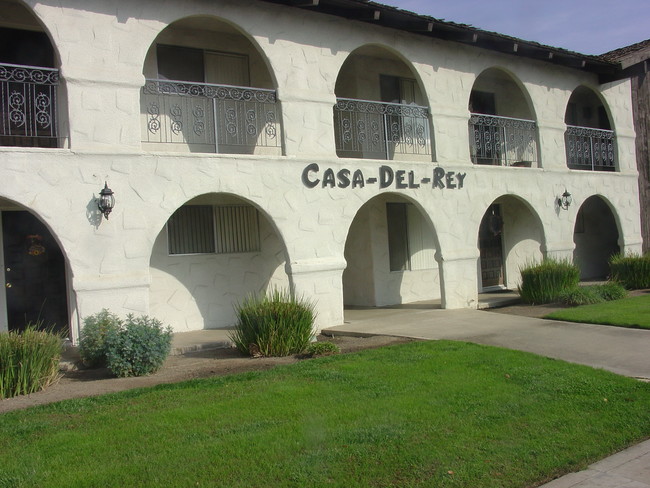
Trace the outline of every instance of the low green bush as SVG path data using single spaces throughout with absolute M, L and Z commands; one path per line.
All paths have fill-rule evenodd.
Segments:
M 45 330 L 38 330 L 42 324 L 29 324 L 22 333 L 14 332 L 0 333 L 0 399 L 32 393 L 47 387 L 57 379 L 59 374 L 59 363 L 62 347 L 62 337 L 58 334 Z
M 591 286 L 576 286 L 576 287 L 562 292 L 558 297 L 558 301 L 569 306 L 576 306 L 600 303 L 604 301 L 598 292 Z
M 287 290 L 280 290 L 276 289 L 266 294 L 250 295 L 235 307 L 238 319 L 236 326 L 230 337 L 239 351 L 245 354 L 268 356 L 284 356 L 301 353 L 306 349 L 312 336 L 315 313 L 313 303 L 303 298 L 296 298 Z
M 312 356 L 320 356 L 336 354 L 340 353 L 340 348 L 336 344 L 326 341 L 320 342 L 312 342 L 306 347 L 305 354 Z
M 159 369 L 168 355 L 171 349 L 172 333 L 171 328 L 163 326 L 160 320 L 146 316 L 135 317 L 130 313 L 120 327 L 108 330 L 105 337 L 106 357 L 107 366 L 117 377 L 140 376 L 153 373 Z
M 609 301 L 622 299 L 627 297 L 627 292 L 624 286 L 617 282 L 611 281 L 600 285 L 596 285 L 597 291 L 604 301 Z
M 559 295 L 558 301 L 570 306 L 575 306 L 586 305 L 621 299 L 626 297 L 627 293 L 624 287 L 618 283 L 614 282 L 608 282 L 604 284 L 585 286 L 577 286 L 571 289 L 566 290 Z
M 611 257 L 609 262 L 611 274 L 611 279 L 620 283 L 627 289 L 639 289 L 650 288 L 650 253 L 643 255 L 632 253 L 626 255 L 622 254 L 618 254 Z
M 105 341 L 108 333 L 118 330 L 122 325 L 122 321 L 114 314 L 103 308 L 102 311 L 84 318 L 83 323 L 84 325 L 80 333 L 79 353 L 84 364 L 89 367 L 100 367 L 106 365 L 106 346 Z
M 579 270 L 577 266 L 567 260 L 544 259 L 541 263 L 530 263 L 520 268 L 521 278 L 521 284 L 518 290 L 522 300 L 526 303 L 535 304 L 542 304 L 557 301 L 560 294 L 577 286 L 579 282 Z

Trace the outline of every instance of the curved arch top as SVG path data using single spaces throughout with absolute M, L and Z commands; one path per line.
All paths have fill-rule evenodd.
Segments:
M 431 161 L 434 155 L 428 98 L 421 79 L 411 63 L 395 50 L 379 44 L 366 44 L 356 49 L 349 54 L 339 70 L 335 87 L 337 103 L 334 109 L 334 124 L 336 151 L 338 156 L 343 157 L 375 159 L 413 159 Z

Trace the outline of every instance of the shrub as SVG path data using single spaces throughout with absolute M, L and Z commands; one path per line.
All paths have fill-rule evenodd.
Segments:
M 159 369 L 168 355 L 171 349 L 172 332 L 170 327 L 164 328 L 159 320 L 146 316 L 134 317 L 131 313 L 120 327 L 108 330 L 105 337 L 106 357 L 107 366 L 117 377 L 139 376 L 153 373 Z
M 90 367 L 100 367 L 106 365 L 106 346 L 105 342 L 107 334 L 117 330 L 121 327 L 122 321 L 114 314 L 103 308 L 102 311 L 83 319 L 84 326 L 80 333 L 79 352 L 84 364 Z
M 21 333 L 14 332 L 0 333 L 0 399 L 36 392 L 52 384 L 58 377 L 59 363 L 62 347 L 62 337 L 55 333 L 38 329 L 41 324 L 28 324 L 26 329 Z
M 619 282 L 610 281 L 609 282 L 596 286 L 596 289 L 599 294 L 605 301 L 609 301 L 622 299 L 627 296 L 627 292 L 625 288 Z
M 585 286 L 579 286 L 563 292 L 559 295 L 559 301 L 567 305 L 574 306 L 584 305 L 598 303 L 625 298 L 627 294 L 626 290 L 619 284 L 614 282 L 608 282 L 604 284 Z
M 320 356 L 336 354 L 340 353 L 340 348 L 336 344 L 326 341 L 321 342 L 312 342 L 306 347 L 305 353 L 310 356 Z
M 558 297 L 558 301 L 570 306 L 575 306 L 599 303 L 603 302 L 603 299 L 593 286 L 576 286 L 576 287 L 562 292 Z
M 637 289 L 650 288 L 650 253 L 642 256 L 638 254 L 627 254 L 629 255 L 618 254 L 611 257 L 609 262 L 610 266 L 612 280 L 619 282 L 627 289 Z
M 310 342 L 312 334 L 315 315 L 313 303 L 303 298 L 294 298 L 289 291 L 274 290 L 267 294 L 250 295 L 235 307 L 238 318 L 236 326 L 230 337 L 239 351 L 245 354 L 256 353 L 263 356 L 285 356 L 303 352 Z
M 550 303 L 556 301 L 562 292 L 575 288 L 579 282 L 579 270 L 577 266 L 567 260 L 544 259 L 541 263 L 534 263 L 528 264 L 520 269 L 522 282 L 518 290 L 521 297 L 524 302 L 534 304 L 539 304 Z

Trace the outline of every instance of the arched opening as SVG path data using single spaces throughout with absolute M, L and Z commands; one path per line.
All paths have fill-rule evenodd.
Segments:
M 5 292 L 0 299 L 0 330 L 20 331 L 29 325 L 50 329 L 66 334 L 70 334 L 70 324 L 67 264 L 63 253 L 55 238 L 45 224 L 36 216 L 21 206 L 4 199 L 0 199 L 1 238 L 0 263 L 4 271 L 5 285 Z
M 393 159 L 431 161 L 433 152 L 426 96 L 412 68 L 398 55 L 383 47 L 368 44 L 352 52 L 341 67 L 335 87 L 337 103 L 334 109 L 334 119 L 336 150 L 338 157 L 395 160 Z
M 494 201 L 488 208 L 481 221 L 478 236 L 478 245 L 480 253 L 479 271 L 480 271 L 479 291 L 488 291 L 496 289 L 516 289 L 520 282 L 520 268 L 527 263 L 541 260 L 543 256 L 541 248 L 544 239 L 542 226 L 537 215 L 521 200 L 512 196 L 502 196 Z
M 150 261 L 151 284 L 150 291 L 150 311 L 153 316 L 165 317 L 175 331 L 222 328 L 230 327 L 236 322 L 234 306 L 249 294 L 266 291 L 270 287 L 289 287 L 289 279 L 285 271 L 286 247 L 267 215 L 242 198 L 226 194 L 206 194 L 192 199 L 176 210 L 159 234 L 154 244 Z
M 607 203 L 600 196 L 592 196 L 583 203 L 578 212 L 574 229 L 573 239 L 575 244 L 573 256 L 573 261 L 580 269 L 580 276 L 582 280 L 606 279 L 609 274 L 609 257 L 621 251 L 618 243 L 619 233 L 614 214 Z
M 59 111 L 58 107 L 59 91 L 59 72 L 56 68 L 57 62 L 53 46 L 46 32 L 35 16 L 20 2 L 13 0 L 1 0 L 0 5 L 2 16 L 2 22 L 0 26 L 0 146 L 39 147 L 59 147 Z
M 439 264 L 436 259 L 438 247 L 435 231 L 428 217 L 412 202 L 398 195 L 382 194 L 370 200 L 359 209 L 350 227 L 345 247 L 346 268 L 343 275 L 344 304 L 348 306 L 381 306 L 440 299 L 441 294 Z
M 265 59 L 259 50 L 247 36 L 235 26 L 212 17 L 196 16 L 176 21 L 167 27 L 156 37 L 147 54 L 143 71 L 146 81 L 141 97 L 142 142 L 145 149 L 154 150 L 239 154 L 281 154 L 281 116 L 272 74 Z
M 565 134 L 565 141 L 567 166 L 571 169 L 598 171 L 616 171 L 616 139 L 608 113 L 604 104 L 599 96 L 591 89 L 585 86 L 579 86 L 572 94 L 569 100 L 565 114 L 565 123 L 567 127 Z
M 469 137 L 471 160 L 475 164 L 522 167 L 538 166 L 538 136 L 534 112 L 523 89 L 510 74 L 496 68 L 489 68 L 479 75 L 471 90 L 468 108 L 470 112 L 469 129 Z

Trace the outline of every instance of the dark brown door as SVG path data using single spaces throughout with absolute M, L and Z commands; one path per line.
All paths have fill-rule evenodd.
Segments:
M 56 330 L 66 332 L 68 328 L 68 316 L 66 290 L 65 263 L 63 255 L 58 245 L 43 223 L 27 211 L 4 211 L 2 215 L 3 245 L 5 265 L 4 273 L 7 304 L 7 315 L 9 330 L 23 330 L 27 324 L 40 324 L 44 327 L 52 327 Z
M 502 245 L 502 234 L 503 222 L 500 213 L 500 209 L 498 205 L 491 205 L 483 218 L 480 226 L 479 235 L 480 262 L 481 266 L 482 287 L 498 286 L 504 284 L 504 273 Z

